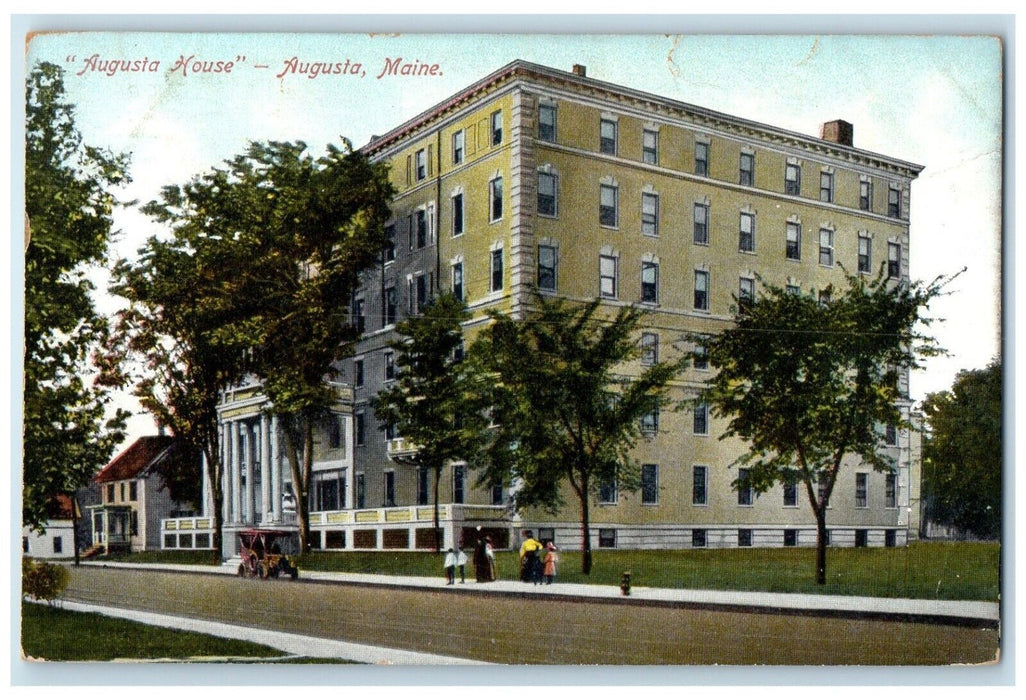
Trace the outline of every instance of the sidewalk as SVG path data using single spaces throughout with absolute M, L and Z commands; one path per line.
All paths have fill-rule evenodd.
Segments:
M 987 627 L 996 627 L 1000 619 L 999 603 L 980 601 L 959 601 L 734 591 L 632 587 L 630 596 L 624 596 L 618 586 L 556 582 L 550 585 L 535 585 L 514 581 L 497 581 L 481 585 L 470 579 L 464 584 L 447 585 L 442 577 L 393 576 L 338 572 L 301 571 L 299 580 L 429 590 L 458 594 L 549 597 L 558 599 L 625 604 L 674 606 L 759 613 L 778 613 L 886 619 Z M 118 567 L 200 573 L 212 575 L 236 575 L 237 563 L 227 563 L 219 566 L 82 562 L 85 566 Z

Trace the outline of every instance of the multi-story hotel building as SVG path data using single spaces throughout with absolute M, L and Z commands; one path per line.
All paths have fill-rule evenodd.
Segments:
M 581 65 L 567 72 L 516 60 L 371 142 L 363 151 L 390 165 L 395 198 L 387 248 L 352 300 L 346 300 L 364 330 L 355 355 L 344 363 L 338 415 L 317 444 L 311 506 L 316 545 L 326 548 L 418 548 L 431 542 L 430 474 L 416 465 L 416 450 L 378 424 L 369 400 L 394 377 L 394 323 L 417 312 L 441 289 L 465 298 L 472 315 L 467 336 L 487 322 L 487 310 L 526 314 L 535 293 L 582 301 L 601 297 L 609 307 L 636 304 L 648 311 L 640 337 L 641 363 L 691 350 L 681 339 L 686 331 L 713 333 L 730 322 L 736 299 L 757 294 L 758 279 L 815 293 L 843 279 L 843 271 L 908 279 L 910 185 L 922 166 L 854 148 L 852 126 L 842 120 L 826 123 L 815 138 L 590 78 Z M 815 519 L 800 489 L 777 487 L 761 495 L 732 489 L 743 444 L 718 439 L 723 426 L 702 407 L 650 416 L 634 455 L 642 465 L 643 487 L 632 494 L 604 488 L 592 510 L 594 547 L 793 546 L 815 542 Z M 884 474 L 852 462 L 844 466 L 832 495 L 828 525 L 834 545 L 900 545 L 917 532 L 919 466 L 914 432 L 882 426 L 896 471 Z M 227 393 L 223 411 L 229 468 L 226 516 L 231 523 L 288 524 L 288 473 L 281 466 L 272 422 L 259 416 L 261 397 L 257 386 Z M 555 517 L 539 512 L 512 513 L 503 486 L 477 487 L 465 464 L 448 465 L 440 489 L 447 544 L 481 524 L 511 546 L 529 526 L 566 549 L 582 546 L 576 507 Z M 714 370 L 699 363 L 682 374 L 673 391 L 693 395 Z

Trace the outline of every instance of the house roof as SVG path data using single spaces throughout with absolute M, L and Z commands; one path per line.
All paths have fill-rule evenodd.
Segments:
M 95 482 L 102 483 L 136 478 L 158 459 L 176 440 L 175 436 L 149 436 L 141 437 L 117 456 L 96 475 Z

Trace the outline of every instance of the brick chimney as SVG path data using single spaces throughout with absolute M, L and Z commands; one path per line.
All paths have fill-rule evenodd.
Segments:
M 853 125 L 843 120 L 834 120 L 822 124 L 820 138 L 824 140 L 833 142 L 847 146 L 853 146 Z
M 582 77 L 586 77 L 586 66 L 579 64 L 574 64 L 572 68 L 572 73 Z

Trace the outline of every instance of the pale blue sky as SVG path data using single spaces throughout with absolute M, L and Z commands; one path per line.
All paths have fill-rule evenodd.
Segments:
M 65 66 L 67 91 L 87 143 L 133 153 L 133 184 L 124 195 L 145 202 L 155 197 L 162 185 L 182 181 L 241 151 L 248 140 L 305 140 L 316 152 L 345 134 L 358 146 L 517 57 L 566 70 L 575 62 L 587 65 L 588 76 L 814 136 L 822 122 L 840 118 L 854 123 L 855 146 L 926 166 L 912 187 L 911 270 L 914 278 L 927 279 L 968 266 L 948 296 L 935 303 L 934 314 L 947 320 L 933 331 L 953 357 L 930 360 L 927 370 L 913 376 L 913 397 L 948 387 L 958 369 L 984 366 L 999 350 L 1002 95 L 1001 44 L 993 38 L 941 36 L 506 35 L 148 34 L 83 33 L 36 36 L 28 47 L 27 61 L 46 60 Z M 302 61 L 361 61 L 367 77 L 289 75 L 276 79 L 285 61 L 295 55 Z M 102 59 L 160 60 L 159 73 L 77 74 L 94 53 Z M 146 237 L 159 230 L 138 212 L 122 212 L 117 219 L 123 234 L 116 247 L 120 255 L 131 255 Z M 246 56 L 230 76 L 169 73 L 180 55 L 221 61 Z M 442 76 L 376 78 L 385 57 L 440 63 Z M 149 420 L 142 416 L 132 424 L 135 434 L 149 431 Z

